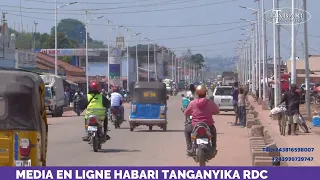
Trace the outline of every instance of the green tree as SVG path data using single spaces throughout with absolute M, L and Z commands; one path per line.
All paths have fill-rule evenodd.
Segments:
M 57 44 L 58 42 L 57 48 L 61 49 L 66 48 L 77 48 L 78 46 L 76 42 L 72 40 L 68 39 L 68 37 L 63 33 L 58 33 L 57 36 Z M 55 48 L 55 36 L 50 35 L 42 45 L 42 48 L 52 49 Z
M 57 32 L 65 34 L 68 38 L 74 41 L 79 44 L 85 42 L 85 35 L 86 31 L 84 23 L 76 19 L 73 19 L 69 18 L 67 19 L 63 19 L 58 23 L 57 28 Z M 55 27 L 52 27 L 51 30 L 51 35 L 54 35 L 55 33 Z M 92 40 L 89 36 L 88 38 L 88 42 L 92 41 Z
M 200 68 L 204 67 L 204 63 L 205 61 L 203 55 L 199 53 L 193 55 L 192 51 L 189 48 L 186 52 L 182 53 L 182 56 L 185 61 L 191 63 L 198 65 Z
M 200 66 L 200 68 L 204 67 L 204 58 L 202 54 L 198 53 L 196 54 L 191 56 L 191 62 L 195 64 Z

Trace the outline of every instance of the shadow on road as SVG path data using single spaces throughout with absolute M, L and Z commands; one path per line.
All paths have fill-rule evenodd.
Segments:
M 163 133 L 170 132 L 168 133 L 173 132 L 184 132 L 184 130 L 169 130 L 165 131 L 161 130 L 150 130 L 152 131 L 148 130 L 141 130 L 137 131 L 134 132 L 138 132 L 165 132 Z
M 61 117 L 82 117 L 83 116 L 84 117 L 86 115 L 81 115 L 79 116 L 76 114 L 72 115 L 64 115 Z
M 232 114 L 226 113 L 221 114 L 223 113 L 218 114 L 221 116 L 235 116 L 235 114 L 233 112 Z
M 139 150 L 134 150 L 120 149 L 102 149 L 97 152 L 106 153 L 114 153 L 129 152 L 142 152 Z

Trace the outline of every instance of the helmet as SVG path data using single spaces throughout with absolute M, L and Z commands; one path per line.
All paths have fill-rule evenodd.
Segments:
M 99 91 L 99 86 L 97 82 L 91 82 L 90 85 L 90 90 L 93 91 Z
M 198 96 L 202 96 L 206 95 L 207 90 L 205 86 L 203 85 L 198 85 L 196 88 L 196 93 Z
M 293 84 L 290 85 L 290 89 L 293 91 L 295 91 L 297 89 L 297 85 L 293 83 Z

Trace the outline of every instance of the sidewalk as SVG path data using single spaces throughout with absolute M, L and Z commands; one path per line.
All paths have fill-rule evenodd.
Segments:
M 259 112 L 258 118 L 267 131 L 269 132 L 276 143 L 278 148 L 314 148 L 314 152 L 305 152 L 307 153 L 299 152 L 286 152 L 281 154 L 282 156 L 287 157 L 313 157 L 313 162 L 286 162 L 290 166 L 320 166 L 320 136 L 311 129 L 311 133 L 307 134 L 301 133 L 297 136 L 281 136 L 279 131 L 278 122 L 279 121 L 273 120 L 269 117 L 269 110 L 262 110 L 262 106 L 255 102 L 253 98 L 250 96 L 248 97 L 250 104 L 254 106 L 256 111 Z M 312 124 L 307 123 L 309 128 Z

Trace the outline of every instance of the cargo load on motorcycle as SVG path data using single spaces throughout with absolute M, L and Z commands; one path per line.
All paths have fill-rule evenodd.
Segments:
M 133 94 L 133 98 L 131 102 L 131 107 L 129 119 L 130 127 L 130 131 L 133 131 L 135 127 L 142 125 L 149 126 L 149 130 L 152 130 L 153 126 L 157 126 L 161 128 L 165 131 L 167 130 L 167 99 L 169 98 L 167 95 L 166 84 L 159 82 L 138 82 L 134 84 Z
M 16 70 L 0 70 L 0 81 L 1 85 L 0 92 L 0 166 L 46 166 L 48 128 L 45 105 L 45 84 L 39 75 L 31 72 Z

